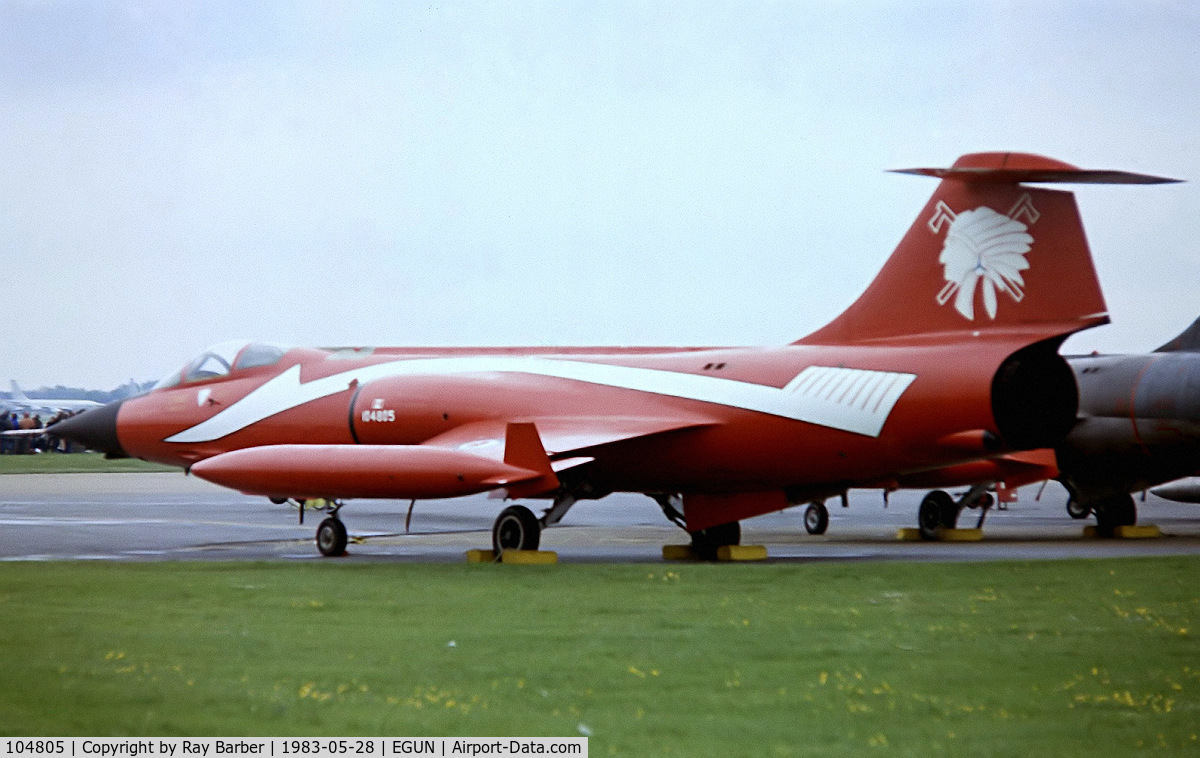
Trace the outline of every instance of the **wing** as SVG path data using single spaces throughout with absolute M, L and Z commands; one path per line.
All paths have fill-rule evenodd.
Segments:
M 555 418 L 536 421 L 491 421 L 466 424 L 418 445 L 285 444 L 250 447 L 220 454 L 192 464 L 190 472 L 200 478 L 250 494 L 275 497 L 334 498 L 360 497 L 409 499 L 450 498 L 503 488 L 515 498 L 552 492 L 559 487 L 557 472 L 594 460 L 588 456 L 578 456 L 551 461 L 549 451 L 559 455 L 617 441 L 684 428 L 705 426 L 712 422 L 677 419 L 613 418 Z
M 714 421 L 705 418 L 673 417 L 593 417 L 579 416 L 519 419 L 534 424 L 547 455 L 561 459 L 567 454 L 621 441 L 689 428 L 700 428 L 714 425 Z M 490 420 L 465 424 L 424 442 L 423 445 L 470 451 L 478 455 L 501 459 L 505 457 L 505 441 L 509 420 Z

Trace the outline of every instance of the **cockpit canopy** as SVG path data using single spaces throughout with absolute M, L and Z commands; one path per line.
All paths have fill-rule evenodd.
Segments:
M 234 340 L 220 343 L 210 347 L 179 371 L 174 372 L 165 377 L 155 385 L 154 389 L 159 389 L 222 377 L 239 370 L 272 365 L 278 362 L 287 351 L 285 347 L 269 343 L 258 343 Z

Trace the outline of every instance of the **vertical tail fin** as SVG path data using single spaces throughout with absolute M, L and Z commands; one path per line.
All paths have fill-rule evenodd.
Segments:
M 797 344 L 853 344 L 921 335 L 1012 329 L 1051 336 L 1067 334 L 1108 322 L 1106 307 L 1072 193 L 1024 186 L 1022 182 L 1121 183 L 1161 183 L 1175 180 L 1116 171 L 1091 171 L 1039 156 L 1016 153 L 982 153 L 963 156 L 949 169 L 909 169 L 898 172 L 938 177 L 942 180 L 918 218 L 867 290 L 841 315 Z
M 28 396 L 22 391 L 15 380 L 9 380 L 12 388 L 12 399 L 24 402 L 28 402 L 29 400 Z
M 1155 350 L 1155 352 L 1200 352 L 1200 318 L 1199 318 L 1180 334 Z

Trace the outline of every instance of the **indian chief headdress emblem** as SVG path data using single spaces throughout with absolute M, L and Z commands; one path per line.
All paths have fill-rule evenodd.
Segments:
M 982 289 L 983 304 L 989 318 L 994 319 L 998 310 L 997 293 L 1006 293 L 1018 304 L 1024 297 L 1022 272 L 1031 267 L 1026 257 L 1033 241 L 1027 225 L 1018 219 L 1024 216 L 1033 225 L 1041 215 L 1033 206 L 1030 194 L 1024 193 L 1006 216 L 984 206 L 956 213 L 940 200 L 928 225 L 935 235 L 946 221 L 950 222 L 939 260 L 944 267 L 945 285 L 937 295 L 937 303 L 944 306 L 953 296 L 955 309 L 968 320 L 975 320 L 975 295 L 977 287 Z

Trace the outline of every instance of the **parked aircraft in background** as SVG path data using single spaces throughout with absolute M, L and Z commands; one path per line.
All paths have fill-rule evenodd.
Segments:
M 1089 171 L 1043 157 L 1013 152 L 964 155 L 949 169 L 908 169 L 943 181 L 865 293 L 833 322 L 791 345 L 765 348 L 415 348 L 289 349 L 263 344 L 221 344 L 200 356 L 141 397 L 116 402 L 54 425 L 54 433 L 108 452 L 178 465 L 211 482 L 276 499 L 328 499 L 334 504 L 316 532 L 320 553 L 339 556 L 348 538 L 339 514 L 344 498 L 444 499 L 491 490 L 513 499 L 544 499 L 550 504 L 539 519 L 525 504 L 504 507 L 492 526 L 495 550 L 537 548 L 542 529 L 558 522 L 575 501 L 619 491 L 645 493 L 690 534 L 695 551 L 705 558 L 740 540 L 740 520 L 845 493 L 848 488 L 888 488 L 904 482 L 937 481 L 939 473 L 1009 458 L 1018 466 L 1024 451 L 1057 447 L 1075 425 L 1079 405 L 1075 376 L 1057 350 L 1068 335 L 1109 321 L 1072 194 L 1027 186 L 1023 182 L 1158 183 L 1172 180 L 1114 171 Z
M 1067 510 L 1075 519 L 1094 513 L 1101 528 L 1136 523 L 1136 504 L 1131 494 L 1200 473 L 1200 319 L 1153 353 L 1136 355 L 1097 355 L 1068 357 L 1080 387 L 1080 420 L 1056 449 L 1061 480 L 1071 495 Z M 1200 502 L 1200 489 L 1190 495 L 1186 481 L 1153 490 L 1164 498 Z
M 52 414 L 61 410 L 78 411 L 97 408 L 102 404 L 93 401 L 85 400 L 74 400 L 58 398 L 30 398 L 21 390 L 16 380 L 10 380 L 12 391 L 10 399 L 0 399 L 0 406 L 10 411 L 27 411 L 31 413 L 43 413 Z

